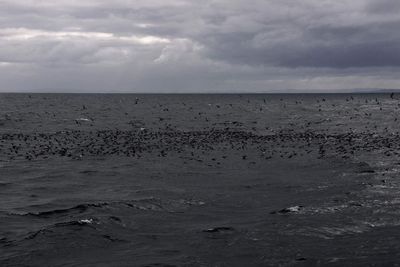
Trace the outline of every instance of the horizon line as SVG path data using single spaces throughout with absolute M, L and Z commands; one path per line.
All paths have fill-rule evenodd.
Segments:
M 391 93 L 399 93 L 400 89 L 393 89 L 395 88 L 387 89 L 363 89 L 339 89 L 325 90 L 306 90 L 288 89 L 280 91 L 275 90 L 271 91 L 261 92 L 247 92 L 243 91 L 225 92 L 217 92 L 213 91 L 207 92 L 127 92 L 123 91 L 107 92 L 78 92 L 74 90 L 70 92 L 66 91 L 8 91 L 0 92 L 0 94 L 135 94 L 152 95 L 156 94 L 175 95 L 184 95 L 182 94 L 191 95 L 220 94 L 227 94 L 225 95 L 234 94 L 368 94 Z

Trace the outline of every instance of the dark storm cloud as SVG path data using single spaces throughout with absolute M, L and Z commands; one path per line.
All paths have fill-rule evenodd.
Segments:
M 306 40 L 311 41 L 302 46 L 301 45 L 299 50 L 293 49 L 297 54 L 290 57 L 283 56 L 276 61 L 282 65 L 292 67 L 308 66 L 313 67 L 347 68 L 354 67 L 375 67 L 400 66 L 400 35 L 396 34 L 400 26 L 400 22 L 395 23 L 381 23 L 373 25 L 351 26 L 342 27 L 322 26 L 311 29 L 304 34 Z
M 300 27 L 296 19 L 292 25 L 288 21 L 277 25 L 265 23 L 258 32 L 220 32 L 207 36 L 203 36 L 198 41 L 204 43 L 209 56 L 220 60 L 224 60 L 239 64 L 276 66 L 292 68 L 305 67 L 350 68 L 357 67 L 361 68 L 376 67 L 400 67 L 400 34 L 398 30 L 400 26 L 400 20 L 395 17 L 386 17 L 366 19 L 360 16 L 360 20 L 345 22 L 339 20 L 325 21 L 305 21 Z
M 381 13 L 385 14 L 392 13 L 398 13 L 400 10 L 400 2 L 397 0 L 378 0 L 380 1 L 371 0 L 368 6 L 367 7 L 367 11 L 371 12 L 372 13 Z
M 237 90 L 265 90 L 269 88 L 331 88 L 336 85 L 351 87 L 398 87 L 400 83 L 394 76 L 400 64 L 400 35 L 398 31 L 400 24 L 400 3 L 396 0 L 356 0 L 352 1 L 314 0 L 295 1 L 287 0 L 210 0 L 202 1 L 180 0 L 138 0 L 134 1 L 76 0 L 41 1 L 27 0 L 0 0 L 0 72 L 5 85 L 1 90 L 24 87 L 20 72 L 24 71 L 25 84 L 31 83 L 31 88 L 54 87 L 85 87 L 89 91 L 110 91 L 113 86 L 123 90 L 135 90 L 139 88 L 157 91 L 201 91 L 211 86 L 217 91 L 227 91 L 236 86 Z M 101 75 L 104 81 L 98 83 L 88 81 Z M 63 78 L 65 73 L 71 73 L 72 79 Z M 50 77 L 46 72 L 55 73 Z
M 400 66 L 400 39 L 397 35 L 397 31 L 400 27 L 400 23 L 375 25 L 342 27 L 323 26 L 313 27 L 303 31 L 296 39 L 289 42 L 281 42 L 270 46 L 254 47 L 251 43 L 244 41 L 253 37 L 242 35 L 243 39 L 236 36 L 227 39 L 221 42 L 226 44 L 221 52 L 216 46 L 213 52 L 218 56 L 225 56 L 228 60 L 232 59 L 237 61 L 237 63 L 244 62 L 251 64 L 273 65 L 292 68 L 305 67 L 351 68 L 356 67 L 362 68 L 373 67 L 396 67 Z M 239 46 L 232 46 L 231 44 L 239 44 Z

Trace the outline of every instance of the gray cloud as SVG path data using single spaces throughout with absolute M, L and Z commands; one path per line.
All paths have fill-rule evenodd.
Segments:
M 400 35 L 398 31 L 400 24 L 400 4 L 395 0 L 356 0 L 352 1 L 314 0 L 295 1 L 287 0 L 207 0 L 203 1 L 185 0 L 139 0 L 133 1 L 79 0 L 38 1 L 30 0 L 0 0 L 0 75 L 2 91 L 58 90 L 71 91 L 130 91 L 165 92 L 170 91 L 189 92 L 264 91 L 289 88 L 300 89 L 320 89 L 372 87 L 400 87 L 400 80 L 395 75 L 400 65 Z
M 367 11 L 369 11 L 371 13 L 380 13 L 384 14 L 397 13 L 400 11 L 400 2 L 395 0 L 385 0 L 375 1 L 371 0 L 367 6 Z

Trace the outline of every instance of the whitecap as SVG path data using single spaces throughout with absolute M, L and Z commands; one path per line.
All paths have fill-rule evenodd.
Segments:
M 92 219 L 84 219 L 77 221 L 81 224 L 90 224 L 94 223 L 94 220 Z
M 79 118 L 75 120 L 80 121 L 90 122 L 91 120 L 87 118 Z

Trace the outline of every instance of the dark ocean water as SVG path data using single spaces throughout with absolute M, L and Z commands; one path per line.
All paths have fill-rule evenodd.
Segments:
M 103 95 L 1 94 L 0 99 L 0 266 L 311 266 L 315 265 L 342 266 L 378 266 L 397 265 L 400 254 L 400 161 L 399 157 L 400 139 L 398 122 L 400 99 L 386 94 L 350 95 Z

